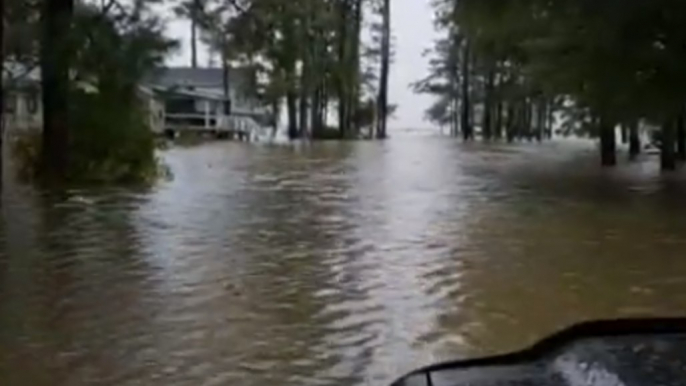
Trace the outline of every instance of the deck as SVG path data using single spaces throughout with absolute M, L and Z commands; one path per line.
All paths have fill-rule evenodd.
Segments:
M 208 114 L 188 113 L 166 113 L 164 121 L 164 129 L 165 133 L 175 135 L 181 132 L 192 132 L 213 134 L 222 137 L 236 137 L 239 139 L 249 139 L 259 132 L 262 128 L 253 117 L 247 114 L 243 115 L 238 115 L 220 116 Z

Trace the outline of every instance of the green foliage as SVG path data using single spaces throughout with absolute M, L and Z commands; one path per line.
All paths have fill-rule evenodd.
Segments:
M 512 60 L 524 69 L 523 74 L 539 88 L 551 94 L 568 95 L 579 104 L 610 116 L 616 121 L 629 119 L 646 118 L 659 122 L 672 117 L 680 112 L 686 97 L 686 73 L 680 68 L 686 59 L 683 43 L 686 38 L 686 3 L 675 0 L 637 0 L 625 1 L 611 0 L 589 1 L 567 0 L 528 0 L 522 1 L 464 0 L 458 20 L 470 38 L 477 42 L 483 52 L 485 46 L 499 46 L 502 52 L 509 52 Z
M 367 25 L 378 27 L 380 0 L 204 0 L 202 4 L 203 14 L 199 23 L 204 41 L 215 52 L 220 54 L 224 63 L 253 69 L 255 74 L 251 82 L 264 104 L 276 111 L 286 98 L 291 101 L 288 109 L 289 123 L 300 123 L 291 133 L 297 136 L 310 134 L 316 137 L 316 131 L 325 127 L 325 112 L 333 101 L 344 116 L 339 122 L 341 131 L 356 131 L 354 114 L 363 100 L 377 97 L 377 75 L 381 53 L 379 49 L 378 33 L 371 35 L 377 38 L 368 45 L 363 44 L 361 30 Z M 188 5 L 180 9 L 183 15 L 188 15 Z M 312 131 L 302 125 L 312 120 Z M 195 0 L 180 0 L 182 4 L 192 4 Z M 303 119 L 306 113 L 311 119 Z
M 39 173 L 41 153 L 42 135 L 40 128 L 33 128 L 25 132 L 13 134 L 9 139 L 10 141 L 11 156 L 16 161 L 16 173 L 21 180 L 27 181 L 31 181 L 35 179 Z
M 149 182 L 158 176 L 159 168 L 155 153 L 155 141 L 153 133 L 146 125 L 146 112 L 140 107 L 140 102 L 128 105 L 120 100 L 112 99 L 112 95 L 102 94 L 89 94 L 78 92 L 73 99 L 73 111 L 72 140 L 70 144 L 70 178 L 75 181 L 100 183 L 113 182 Z
M 99 6 L 89 3 L 77 2 L 72 21 L 70 41 L 71 45 L 69 98 L 69 141 L 66 149 L 68 164 L 65 182 L 78 184 L 85 183 L 132 183 L 152 181 L 162 170 L 155 156 L 155 140 L 148 124 L 147 97 L 138 89 L 143 79 L 164 62 L 165 57 L 177 44 L 163 36 L 163 24 L 148 7 L 157 0 L 136 0 L 123 5 L 116 1 L 108 1 Z M 23 135 L 14 142 L 14 154 L 18 160 L 20 174 L 29 177 L 41 174 L 44 163 L 40 160 L 42 140 L 40 130 Z M 39 24 L 24 23 L 13 19 L 12 23 L 35 32 L 25 37 L 31 42 L 27 47 L 37 44 Z M 34 50 L 25 49 L 14 54 L 13 60 L 20 61 L 19 57 L 27 57 L 23 64 L 39 61 Z M 16 14 L 37 14 L 37 1 L 32 8 L 16 8 Z
M 152 182 L 165 172 L 155 155 L 156 142 L 153 133 L 145 124 L 147 115 L 138 102 L 128 106 L 122 106 L 120 102 L 111 100 L 111 95 L 74 91 L 71 96 L 72 104 L 72 120 L 70 128 L 71 138 L 68 149 L 70 160 L 67 182 L 77 184 L 146 183 Z M 32 179 L 39 174 L 41 162 L 40 156 L 42 139 L 40 130 L 33 130 L 19 135 L 13 142 L 12 153 L 18 163 L 18 171 L 20 176 L 26 179 Z

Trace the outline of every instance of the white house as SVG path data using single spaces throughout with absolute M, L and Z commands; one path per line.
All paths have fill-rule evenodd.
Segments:
M 262 129 L 267 115 L 266 109 L 262 108 L 253 90 L 249 89 L 247 84 L 248 74 L 246 69 L 231 69 L 229 73 L 229 100 L 224 95 L 223 69 L 217 68 L 201 68 L 174 67 L 162 69 L 139 86 L 138 94 L 148 113 L 150 129 L 159 134 L 167 130 L 201 130 L 221 132 L 237 132 L 243 134 L 251 134 Z M 19 72 L 6 90 L 4 112 L 5 127 L 10 131 L 17 130 L 40 129 L 42 125 L 42 107 L 40 89 L 40 72 L 36 69 L 25 73 Z M 92 86 L 84 85 L 91 92 L 98 92 Z M 225 113 L 225 103 L 229 112 Z
M 254 90 L 249 86 L 250 74 L 248 69 L 240 68 L 230 68 L 228 75 L 228 99 L 225 94 L 223 68 L 214 68 L 171 67 L 163 69 L 147 80 L 146 84 L 155 91 L 159 99 L 164 100 L 165 112 L 165 129 L 170 131 L 183 130 L 195 130 L 225 132 L 235 132 L 241 134 L 250 134 L 262 129 L 268 114 L 266 109 L 261 106 Z
M 22 66 L 6 63 L 4 70 L 4 77 L 3 81 L 4 91 L 4 101 L 3 112 L 4 124 L 7 129 L 13 129 L 24 130 L 42 127 L 42 107 L 40 89 L 40 74 L 38 69 L 27 70 Z
M 5 128 L 10 132 L 33 130 L 40 130 L 43 125 L 40 73 L 37 68 L 30 71 L 24 71 L 16 65 L 13 71 L 7 71 L 10 75 L 5 81 L 6 88 L 4 98 L 3 116 Z M 156 93 L 150 88 L 141 85 L 138 89 L 138 95 L 148 114 L 148 125 L 154 132 L 162 132 L 164 128 L 164 103 L 158 99 Z M 96 93 L 97 89 L 92 84 L 82 83 L 78 86 L 87 92 Z

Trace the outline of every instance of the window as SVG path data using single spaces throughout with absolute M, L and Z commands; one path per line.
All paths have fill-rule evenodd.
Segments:
M 196 113 L 195 105 L 195 101 L 193 99 L 185 98 L 177 98 L 175 99 L 168 99 L 165 104 L 167 112 L 174 114 L 191 114 Z

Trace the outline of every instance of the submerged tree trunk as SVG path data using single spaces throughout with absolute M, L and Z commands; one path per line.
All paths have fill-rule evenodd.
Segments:
M 548 139 L 552 139 L 553 133 L 553 126 L 555 122 L 554 111 L 554 100 L 549 100 L 548 102 L 548 106 L 546 119 L 545 130 L 545 134 Z
M 470 66 L 470 47 L 469 42 L 466 42 L 463 49 L 462 66 L 461 70 L 462 88 L 461 92 L 462 96 L 461 111 L 461 128 L 464 141 L 473 139 L 473 128 L 471 125 L 471 104 L 469 92 Z
M 63 181 L 67 177 L 68 161 L 69 127 L 69 74 L 71 58 L 71 23 L 73 12 L 74 0 L 51 0 L 44 2 L 44 6 L 41 14 L 43 30 L 41 49 L 41 58 L 43 117 L 42 171 L 47 180 L 53 182 Z
M 321 106 L 318 119 L 320 126 L 324 129 L 328 128 L 329 102 L 330 99 L 328 86 L 326 82 L 322 84 L 320 100 Z
M 281 99 L 279 98 L 275 98 L 272 102 L 272 115 L 273 113 L 272 122 L 272 138 L 275 138 L 278 132 L 279 120 L 281 108 Z
M 605 117 L 601 117 L 599 120 L 600 143 L 601 159 L 601 166 L 612 166 L 616 165 L 616 140 L 615 127 L 614 123 L 609 120 Z
M 522 107 L 524 110 L 524 121 L 522 125 L 527 141 L 531 141 L 533 134 L 533 120 L 534 116 L 533 111 L 533 101 L 528 98 L 524 98 L 524 104 Z
M 340 138 L 344 138 L 347 134 L 348 128 L 348 107 L 349 99 L 348 94 L 350 85 L 347 82 L 349 69 L 347 69 L 349 52 L 349 16 L 350 10 L 347 1 L 338 1 L 338 19 L 337 56 L 337 71 L 335 72 L 338 102 L 338 125 Z
M 495 120 L 494 135 L 496 139 L 501 139 L 503 135 L 503 103 L 502 101 L 498 101 L 496 105 L 495 112 Z
M 301 92 L 299 99 L 299 130 L 300 136 L 306 137 L 310 135 L 308 121 L 309 117 L 308 110 L 308 96 L 305 92 Z
M 349 97 L 349 120 L 348 125 L 358 136 L 360 129 L 358 119 L 359 115 L 361 94 L 360 85 L 360 47 L 362 27 L 362 20 L 363 16 L 362 9 L 362 0 L 355 0 L 353 7 L 353 32 L 351 38 L 351 58 L 350 62 L 351 80 L 352 88 Z
M 638 122 L 639 121 L 635 120 L 630 123 L 628 130 L 629 130 L 629 153 L 630 159 L 635 159 L 641 152 L 641 144 L 640 139 Z
M 621 139 L 620 140 L 622 144 L 627 144 L 629 140 L 629 138 L 628 127 L 624 124 L 623 123 L 620 127 L 620 135 Z
M 662 132 L 661 159 L 661 166 L 662 170 L 667 171 L 672 171 L 676 169 L 675 144 L 675 140 L 676 122 L 670 121 L 663 125 Z
M 321 99 L 320 85 L 316 85 L 312 88 L 311 99 L 310 114 L 311 134 L 311 138 L 316 139 L 320 138 L 321 128 L 321 124 L 319 120 L 320 114 L 321 104 L 320 97 Z
M 486 91 L 483 115 L 482 127 L 482 131 L 484 139 L 489 140 L 492 138 L 493 132 L 493 117 L 494 109 L 493 102 L 494 98 L 495 78 L 495 71 L 492 67 L 489 71 L 487 75 L 486 87 Z
M 537 112 L 536 134 L 536 138 L 539 142 L 542 141 L 544 136 L 547 116 L 547 108 L 548 110 L 547 102 L 545 98 L 540 98 L 539 100 Z
M 308 100 L 310 92 L 310 84 L 312 75 L 311 72 L 311 63 L 309 50 L 311 45 L 310 42 L 306 42 L 303 49 L 304 51 L 302 61 L 302 70 L 300 80 L 299 111 L 299 116 L 300 120 L 299 125 L 299 132 L 301 136 L 307 136 L 309 132 L 308 121 L 309 116 L 308 113 Z
M 4 180 L 4 159 L 5 153 L 4 149 L 5 125 L 5 118 L 4 114 L 5 106 L 5 92 L 3 78 L 4 77 L 0 76 L 0 189 L 2 188 Z M 5 38 L 5 0 L 0 0 L 0 68 L 4 68 L 5 52 L 4 46 Z
M 686 118 L 684 115 L 684 111 L 679 115 L 678 119 L 676 136 L 677 156 L 680 161 L 686 161 Z
M 287 113 L 288 125 L 288 136 L 291 140 L 299 138 L 298 125 L 297 102 L 297 96 L 295 90 L 289 89 L 286 94 Z
M 507 106 L 506 129 L 507 142 L 513 142 L 516 134 L 515 131 L 516 119 L 515 115 L 516 115 L 515 105 L 512 101 L 508 101 Z
M 385 139 L 387 135 L 388 97 L 389 72 L 390 68 L 390 49 L 391 21 L 390 17 L 391 13 L 390 4 L 390 0 L 383 0 L 383 23 L 381 59 L 380 80 L 378 100 L 377 125 L 377 139 Z
M 322 98 L 323 98 L 326 67 L 322 58 L 323 36 L 323 32 L 318 28 L 314 28 L 310 40 L 310 47 L 306 48 L 309 55 L 311 79 L 309 83 L 310 103 L 310 116 L 311 138 L 318 139 L 322 138 L 323 128 L 323 120 L 322 116 L 323 112 Z M 311 17 L 310 13 L 307 17 Z
M 452 101 L 451 124 L 451 134 L 453 137 L 457 137 L 459 133 L 460 106 L 459 101 L 457 97 L 452 97 Z

